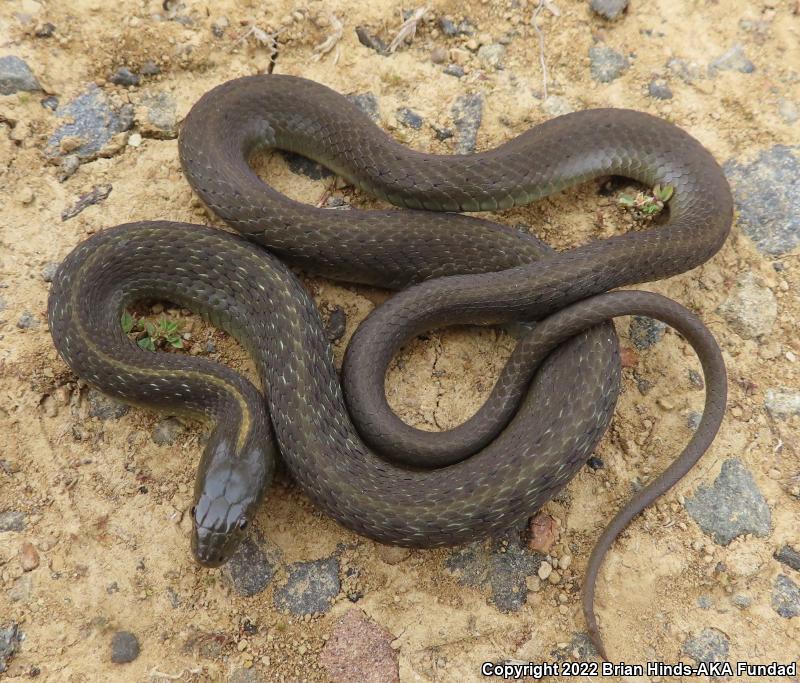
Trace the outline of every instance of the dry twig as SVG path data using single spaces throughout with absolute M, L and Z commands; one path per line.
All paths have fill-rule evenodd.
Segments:
M 429 11 L 430 7 L 423 7 L 415 10 L 409 18 L 401 26 L 397 34 L 391 42 L 388 48 L 388 52 L 392 53 L 407 39 L 412 39 L 415 35 L 418 23 L 422 20 L 425 14 Z
M 318 61 L 336 47 L 343 35 L 343 24 L 335 15 L 331 14 L 329 18 L 333 32 L 321 43 L 314 47 L 314 60 Z M 339 55 L 339 51 L 338 47 L 334 59 L 334 64 L 338 63 Z

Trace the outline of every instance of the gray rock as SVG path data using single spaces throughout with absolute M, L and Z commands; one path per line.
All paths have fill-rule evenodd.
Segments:
M 491 43 L 493 44 L 483 45 L 478 49 L 477 55 L 478 59 L 485 68 L 502 69 L 503 61 L 507 47 L 499 43 Z
M 404 125 L 413 129 L 418 130 L 422 127 L 423 119 L 421 115 L 406 107 L 402 107 L 397 110 L 396 115 L 399 122 Z
M 697 635 L 689 637 L 683 644 L 683 652 L 691 658 L 698 664 L 702 662 L 706 663 L 725 662 L 729 654 L 730 644 L 726 635 L 717 629 L 711 628 L 706 628 Z
M 58 109 L 55 115 L 67 121 L 59 126 L 51 136 L 45 148 L 45 154 L 52 158 L 58 158 L 66 154 L 73 155 L 80 161 L 93 160 L 114 135 L 129 130 L 133 122 L 133 107 L 129 104 L 116 108 L 97 86 L 91 85 L 85 92 L 77 97 L 68 104 Z M 62 140 L 75 137 L 82 143 L 66 152 L 60 149 Z
M 704 532 L 711 536 L 718 545 L 727 545 L 738 536 L 750 533 L 763 538 L 770 533 L 771 514 L 763 495 L 757 487 L 751 474 L 739 459 L 728 459 L 723 464 L 719 475 L 711 486 L 699 486 L 694 496 L 686 498 L 684 507 Z
M 457 98 L 452 108 L 454 123 L 458 135 L 455 150 L 457 154 L 465 154 L 474 152 L 476 144 L 478 131 L 482 122 L 483 105 L 484 99 L 481 93 L 461 95 Z
M 698 597 L 697 603 L 698 607 L 704 610 L 708 610 L 712 607 L 713 603 L 711 597 L 707 595 L 703 595 Z
M 28 311 L 24 311 L 18 320 L 16 326 L 20 329 L 34 329 L 38 327 L 40 323 L 38 319 L 34 315 Z
M 800 587 L 787 576 L 780 574 L 776 578 L 771 599 L 771 606 L 780 616 L 789 619 L 800 616 Z
M 53 36 L 56 29 L 55 25 L 49 22 L 45 22 L 36 28 L 34 35 L 38 38 L 48 38 Z
M 379 122 L 380 117 L 377 97 L 371 92 L 369 91 L 364 93 L 348 95 L 347 98 L 366 114 L 375 122 Z
M 42 269 L 40 274 L 44 282 L 52 282 L 53 278 L 54 278 L 60 264 L 59 262 L 48 262 Z
M 173 417 L 168 417 L 157 423 L 152 432 L 152 438 L 153 442 L 159 445 L 169 445 L 174 444 L 178 437 L 183 433 L 185 428 L 182 423 Z
M 745 55 L 743 46 L 740 44 L 736 44 L 722 55 L 710 63 L 709 68 L 709 76 L 715 75 L 717 71 L 730 71 L 734 70 L 743 73 L 751 73 L 755 71 L 755 66 Z
M 590 67 L 591 77 L 598 82 L 607 83 L 612 81 L 618 78 L 629 69 L 630 65 L 629 60 L 623 55 L 617 51 L 607 46 L 594 46 L 589 49 Z
M 126 631 L 115 632 L 112 638 L 111 649 L 111 661 L 118 664 L 132 662 L 139 656 L 140 650 L 139 641 L 135 635 Z
M 213 35 L 218 38 L 222 38 L 226 30 L 230 24 L 230 21 L 227 16 L 219 16 L 211 25 L 211 30 Z
M 777 314 L 777 302 L 774 294 L 769 288 L 759 285 L 753 273 L 746 273 L 738 279 L 732 292 L 719 308 L 719 313 L 725 318 L 732 330 L 744 339 L 755 339 L 771 333 Z
M 785 420 L 794 415 L 800 415 L 800 392 L 784 389 L 768 389 L 765 396 L 765 407 L 768 412 L 773 418 Z
M 520 540 L 520 534 L 513 530 L 498 541 L 472 543 L 454 550 L 445 561 L 445 566 L 456 574 L 458 582 L 464 585 L 488 588 L 490 592 L 490 601 L 502 612 L 517 612 L 527 603 L 527 592 L 526 578 L 536 574 L 544 558 L 541 554 L 530 551 Z
M 87 394 L 87 398 L 89 405 L 89 416 L 96 417 L 101 420 L 116 419 L 120 418 L 129 412 L 129 406 L 113 398 L 108 396 L 93 388 L 90 388 Z
M 0 673 L 5 673 L 8 667 L 8 663 L 18 650 L 25 635 L 19 629 L 18 624 L 12 623 L 8 628 L 0 628 Z
M 739 213 L 738 224 L 754 242 L 759 251 L 772 255 L 781 255 L 792 250 L 800 244 L 800 146 L 790 147 L 777 145 L 761 152 L 753 162 L 744 165 L 730 160 L 723 168 L 733 188 L 735 202 Z
M 137 109 L 137 122 L 143 136 L 159 139 L 173 139 L 177 137 L 178 131 L 178 124 L 176 110 L 176 103 L 172 95 L 166 92 L 145 93 L 140 100 L 140 109 Z
M 788 545 L 784 545 L 780 550 L 775 553 L 775 558 L 780 562 L 799 572 L 800 572 L 800 551 L 799 551 Z
M 751 597 L 743 594 L 736 594 L 731 599 L 733 604 L 737 607 L 741 609 L 746 609 L 751 606 L 753 601 Z
M 26 527 L 26 516 L 24 512 L 11 510 L 0 513 L 0 532 L 7 532 L 11 531 L 18 532 L 24 531 Z
M 621 16 L 628 6 L 628 0 L 591 0 L 590 7 L 594 12 L 608 20 L 614 20 Z
M 56 111 L 59 105 L 59 99 L 54 96 L 46 96 L 39 101 L 42 107 L 51 111 Z
M 230 581 L 234 590 L 240 595 L 247 597 L 251 597 L 263 591 L 269 584 L 273 578 L 281 561 L 281 555 L 279 549 L 269 546 L 259 539 L 258 543 L 250 537 L 246 537 L 226 565 L 226 576 Z
M 140 82 L 139 76 L 131 71 L 128 67 L 122 66 L 116 72 L 109 77 L 110 82 L 126 87 L 137 86 Z
M 661 79 L 652 79 L 648 86 L 648 93 L 651 98 L 662 100 L 668 100 L 673 98 L 673 94 L 669 86 L 665 80 Z
M 456 64 L 449 64 L 443 71 L 445 74 L 460 78 L 464 76 L 465 72 L 464 68 L 460 65 Z
M 288 578 L 286 584 L 277 590 L 274 597 L 275 604 L 279 609 L 286 610 L 297 616 L 316 613 L 326 613 L 331 608 L 331 602 L 341 590 L 341 585 L 339 577 L 339 561 L 335 556 L 315 561 L 294 563 L 287 568 Z
M 800 119 L 800 110 L 795 102 L 785 99 L 780 99 L 778 105 L 778 112 L 782 119 L 788 124 L 792 124 L 796 122 Z
M 0 57 L 0 95 L 10 95 L 17 92 L 24 91 L 32 92 L 42 90 L 41 86 L 37 79 L 25 61 L 13 55 Z
M 687 414 L 686 421 L 687 425 L 692 431 L 696 431 L 699 427 L 700 423 L 702 419 L 702 413 L 692 411 Z
M 646 349 L 656 344 L 663 338 L 667 326 L 662 322 L 649 317 L 639 316 L 632 316 L 629 328 L 629 333 L 631 341 L 636 348 L 640 350 Z
M 7 595 L 12 602 L 19 602 L 23 604 L 28 604 L 31 599 L 33 586 L 31 574 L 25 574 L 17 578 L 10 589 L 8 590 Z

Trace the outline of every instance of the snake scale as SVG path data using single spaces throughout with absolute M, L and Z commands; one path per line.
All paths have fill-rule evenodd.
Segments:
M 48 305 L 50 327 L 57 350 L 75 373 L 105 392 L 129 402 L 200 417 L 215 425 L 201 458 L 194 495 L 192 548 L 199 563 L 217 567 L 232 555 L 271 478 L 278 452 L 302 489 L 316 505 L 348 528 L 384 543 L 426 547 L 457 544 L 503 530 L 532 513 L 565 486 L 590 455 L 608 425 L 616 402 L 620 376 L 618 343 L 610 318 L 631 313 L 655 317 L 674 327 L 697 351 L 706 379 L 706 412 L 685 450 L 656 481 L 639 491 L 604 531 L 589 560 L 582 604 L 597 652 L 606 657 L 593 610 L 595 583 L 604 554 L 632 518 L 681 478 L 714 440 L 727 401 L 725 367 L 714 339 L 698 318 L 676 303 L 652 293 L 607 290 L 675 275 L 707 261 L 724 243 L 732 221 L 732 197 L 720 167 L 700 143 L 674 125 L 644 113 L 620 109 L 589 109 L 548 120 L 495 149 L 470 155 L 440 156 L 410 150 L 385 134 L 347 98 L 320 84 L 293 76 L 263 75 L 235 79 L 210 90 L 193 106 L 182 127 L 178 146 L 184 174 L 203 202 L 242 236 L 180 222 L 139 222 L 114 227 L 90 237 L 67 255 L 54 279 Z M 453 324 L 500 324 L 515 321 L 539 321 L 519 341 L 486 404 L 460 428 L 437 435 L 413 429 L 391 413 L 383 383 L 388 362 L 403 344 L 425 330 Z M 613 174 L 674 187 L 666 223 L 557 253 L 529 234 L 457 212 L 498 210 L 526 203 L 589 179 Z M 232 370 L 203 358 L 143 351 L 130 341 L 119 325 L 123 309 L 137 300 L 156 298 L 191 308 L 236 337 L 256 360 L 264 393 Z M 268 186 L 249 166 L 250 156 L 270 147 L 295 152 L 322 163 L 360 189 L 409 210 L 331 211 L 293 201 Z M 364 320 L 348 347 L 340 385 L 319 312 L 285 263 L 335 279 L 401 290 Z

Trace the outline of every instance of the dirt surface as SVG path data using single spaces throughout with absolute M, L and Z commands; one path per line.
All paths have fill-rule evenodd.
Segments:
M 89 234 L 128 220 L 165 219 L 214 224 L 181 176 L 173 123 L 155 124 L 148 118 L 154 96 L 180 121 L 203 92 L 230 78 L 267 71 L 310 77 L 346 94 L 374 93 L 380 125 L 415 149 L 450 154 L 469 137 L 451 109 L 464 94 L 483 96 L 477 149 L 488 149 L 563 110 L 610 106 L 640 109 L 675 121 L 705 144 L 719 160 L 748 168 L 763 152 L 800 144 L 800 19 L 795 1 L 635 2 L 616 21 L 605 20 L 579 0 L 553 0 L 554 13 L 530 0 L 445 2 L 429 9 L 411 42 L 386 55 L 359 42 L 356 26 L 389 44 L 410 8 L 390 0 L 323 2 L 131 2 L 10 0 L 0 6 L 0 57 L 14 55 L 27 63 L 42 89 L 0 95 L 0 514 L 0 629 L 16 624 L 22 635 L 14 654 L 5 651 L 8 680 L 89 681 L 312 681 L 349 680 L 473 681 L 483 661 L 580 659 L 586 652 L 579 592 L 588 555 L 604 524 L 639 485 L 661 471 L 684 446 L 704 399 L 692 350 L 671 331 L 635 346 L 628 319 L 618 321 L 625 361 L 623 392 L 614 421 L 596 454 L 604 466 L 584 469 L 544 512 L 556 520 L 558 537 L 546 558 L 511 542 L 435 551 L 393 551 L 350 533 L 318 513 L 285 476 L 279 477 L 253 525 L 253 566 L 207 571 L 189 556 L 189 509 L 203 432 L 142 409 L 125 409 L 93 393 L 57 358 L 44 315 L 52 267 Z M 785 547 L 800 549 L 800 510 L 798 289 L 800 272 L 796 243 L 765 253 L 738 223 L 722 251 L 703 267 L 645 288 L 673 297 L 698 313 L 714 332 L 724 352 L 730 379 L 729 411 L 721 432 L 704 459 L 674 490 L 632 524 L 608 557 L 598 586 L 598 613 L 612 660 L 684 662 L 715 656 L 734 662 L 793 662 L 800 658 L 800 572 L 773 555 Z M 496 330 L 434 331 L 405 348 L 387 375 L 387 394 L 403 419 L 428 430 L 461 423 L 481 404 L 514 340 Z M 632 229 L 634 219 L 595 181 L 525 208 L 497 213 L 498 221 L 525 225 L 558 249 Z M 54 95 L 62 109 L 94 84 L 114 109 L 135 114 L 75 170 L 69 157 L 82 140 L 47 141 L 65 121 L 41 102 Z M 725 545 L 697 523 L 688 500 L 712 485 L 729 459 L 740 461 L 747 476 L 731 490 L 760 521 Z M 330 195 L 362 208 L 380 205 L 357 192 L 295 172 L 277 155 L 258 167 L 281 191 L 314 204 Z M 305 278 L 325 316 L 340 306 L 348 316 L 346 334 L 334 347 L 339 362 L 349 336 L 383 293 Z M 254 373 L 237 344 L 193 316 L 167 309 L 167 317 L 181 321 L 187 349 Z M 116 633 L 131 632 L 141 648 L 130 664 L 111 661 Z M 95 202 L 64 222 L 61 214 L 97 186 Z M 139 77 L 139 85 L 116 85 L 111 78 L 123 66 Z M 398 110 L 404 106 L 423 118 L 417 130 Z M 672 91 L 670 100 L 653 97 L 653 82 Z M 599 63 L 614 49 L 611 79 Z

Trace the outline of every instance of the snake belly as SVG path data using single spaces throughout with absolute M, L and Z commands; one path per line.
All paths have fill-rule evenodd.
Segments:
M 611 109 L 588 110 L 555 118 L 490 151 L 472 155 L 436 156 L 410 150 L 388 137 L 346 98 L 318 83 L 291 76 L 266 75 L 236 79 L 211 90 L 191 109 L 180 134 L 179 149 L 185 175 L 203 202 L 248 240 L 187 223 L 143 222 L 118 226 L 91 237 L 67 256 L 54 279 L 48 307 L 51 331 L 60 354 L 79 376 L 123 400 L 201 416 L 216 424 L 202 457 L 196 484 L 192 543 L 197 560 L 214 567 L 231 555 L 270 480 L 276 448 L 309 498 L 343 525 L 381 542 L 414 546 L 453 545 L 507 528 L 545 503 L 576 474 L 606 429 L 616 401 L 620 369 L 611 317 L 635 313 L 659 317 L 678 329 L 697 350 L 707 378 L 706 412 L 691 442 L 669 469 L 624 508 L 594 550 L 584 596 L 591 596 L 603 554 L 630 518 L 679 479 L 712 442 L 725 408 L 725 373 L 718 347 L 697 318 L 675 303 L 645 292 L 605 292 L 616 287 L 670 276 L 702 264 L 720 248 L 730 229 L 733 201 L 719 166 L 701 144 L 674 125 L 640 112 Z M 386 366 L 399 346 L 419 332 L 444 325 L 520 321 L 542 321 L 522 339 L 483 409 L 451 436 L 424 434 L 405 425 L 389 410 L 382 387 Z M 612 174 L 675 187 L 666 224 L 554 253 L 535 238 L 495 223 L 450 212 L 495 210 L 522 204 L 591 178 Z M 127 340 L 118 323 L 124 306 L 141 298 L 160 298 L 194 309 L 235 336 L 255 358 L 266 397 L 236 373 L 203 359 L 145 352 Z M 358 187 L 410 211 L 329 211 L 294 202 L 266 185 L 248 165 L 250 155 L 267 148 L 281 148 L 316 159 Z M 350 344 L 345 368 L 346 404 L 318 311 L 285 263 L 337 279 L 403 290 L 369 316 Z M 589 598 L 590 632 L 604 655 Z

